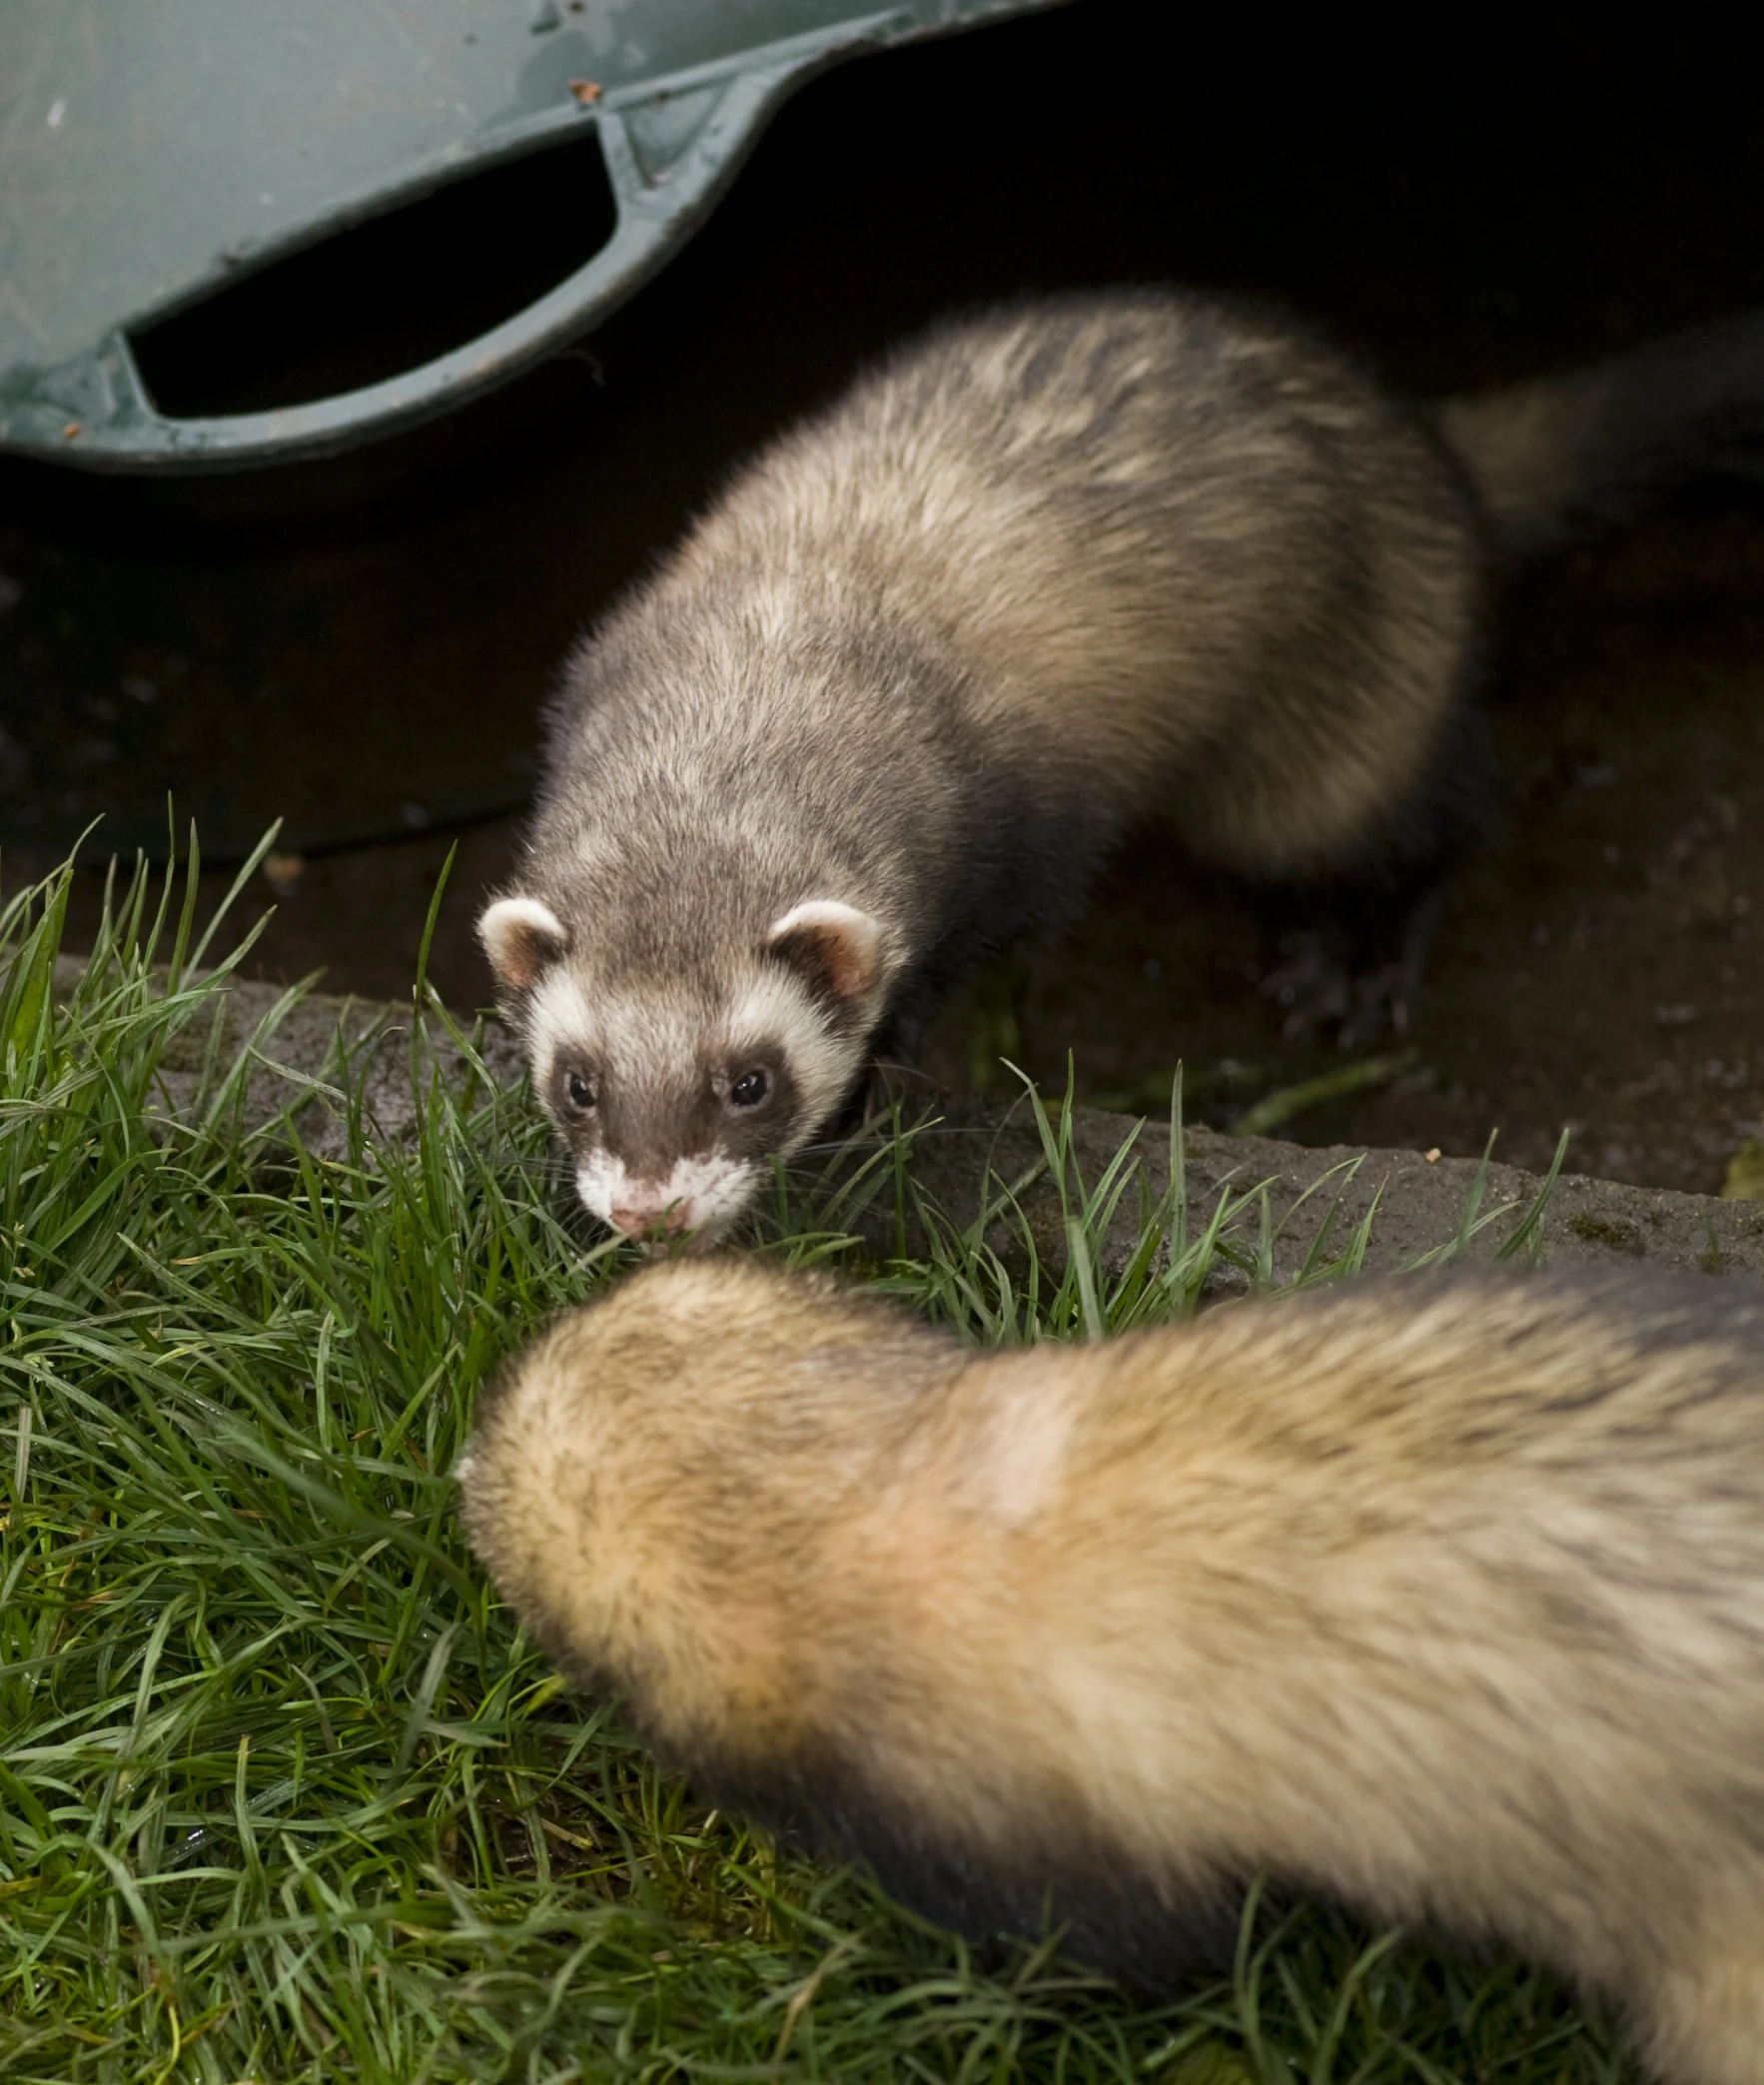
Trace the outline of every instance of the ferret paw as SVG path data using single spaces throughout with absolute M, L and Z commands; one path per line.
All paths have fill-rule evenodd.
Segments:
M 1345 964 L 1326 950 L 1321 935 L 1288 936 L 1283 946 L 1290 951 L 1284 960 L 1264 975 L 1258 988 L 1263 996 L 1274 999 L 1285 1011 L 1283 1034 L 1287 1040 L 1305 1039 L 1345 1018 L 1352 1006 L 1351 976 Z
M 1387 1030 L 1401 1036 L 1407 1030 L 1413 981 L 1407 965 L 1399 960 L 1360 972 L 1326 947 L 1323 937 L 1304 936 L 1288 958 L 1264 976 L 1259 989 L 1284 1009 L 1283 1036 L 1288 1040 L 1307 1040 L 1333 1028 L 1342 1051 L 1360 1050 L 1377 1042 Z
M 1304 1040 L 1334 1028 L 1339 1048 L 1350 1053 L 1376 1044 L 1387 1033 L 1406 1035 L 1428 944 L 1438 913 L 1437 897 L 1429 897 L 1405 918 L 1398 949 L 1380 961 L 1354 963 L 1346 951 L 1343 937 L 1324 930 L 1289 935 L 1282 944 L 1287 958 L 1265 975 L 1259 989 L 1286 1009 L 1283 1032 L 1287 1040 Z

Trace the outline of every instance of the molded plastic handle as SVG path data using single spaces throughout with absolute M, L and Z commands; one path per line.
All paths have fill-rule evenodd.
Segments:
M 188 472 L 315 456 L 438 415 L 511 376 L 580 334 L 631 295 L 698 227 L 733 176 L 773 108 L 803 76 L 893 19 L 886 15 L 843 26 L 836 48 L 820 37 L 773 48 L 770 62 L 700 84 L 670 85 L 670 95 L 698 95 L 708 104 L 684 148 L 646 171 L 637 128 L 641 106 L 602 106 L 582 120 L 596 123 L 616 210 L 614 234 L 593 258 L 539 300 L 475 340 L 399 376 L 327 399 L 277 410 L 204 419 L 173 419 L 159 414 L 145 390 L 124 334 L 114 332 L 94 354 L 52 372 L 12 414 L 16 445 L 100 470 Z M 647 87 L 633 102 L 654 102 L 654 90 Z
M 1055 4 L 1060 0 L 898 0 L 875 12 L 843 16 L 848 0 L 803 0 L 788 16 L 822 20 L 804 31 L 659 77 L 611 85 L 590 111 L 566 103 L 481 140 L 480 163 L 571 135 L 585 121 L 596 124 L 617 215 L 612 238 L 590 261 L 536 302 L 475 340 L 403 375 L 323 400 L 268 412 L 177 420 L 156 410 L 131 353 L 125 327 L 150 322 L 159 311 L 133 311 L 94 348 L 45 369 L 26 359 L 0 371 L 0 448 L 103 471 L 184 473 L 321 455 L 440 414 L 507 378 L 584 332 L 634 292 L 693 233 L 732 178 L 773 108 L 808 75 L 857 52 L 941 34 Z M 401 196 L 376 191 L 372 202 L 384 209 L 463 170 L 452 163 L 407 169 Z M 727 0 L 699 0 L 708 11 Z M 191 295 L 211 285 L 192 280 Z

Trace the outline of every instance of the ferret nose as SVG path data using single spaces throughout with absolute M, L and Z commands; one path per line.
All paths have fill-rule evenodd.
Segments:
M 624 1234 L 634 1236 L 658 1234 L 669 1237 L 676 1236 L 688 1228 L 688 1211 L 683 1201 L 677 1200 L 670 1205 L 663 1202 L 658 1194 L 631 1198 L 610 1208 L 610 1221 Z

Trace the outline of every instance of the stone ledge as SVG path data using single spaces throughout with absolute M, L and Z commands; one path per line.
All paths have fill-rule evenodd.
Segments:
M 1491 1260 L 1519 1226 L 1543 1185 L 1542 1177 L 1502 1164 L 1445 1158 L 1432 1162 L 1414 1151 L 1305 1146 L 1190 1127 L 1184 1137 L 1190 1230 L 1206 1225 L 1227 1186 L 1236 1194 L 1267 1183 L 1275 1274 L 1285 1280 L 1297 1272 L 1326 1222 L 1329 1254 L 1343 1249 L 1375 1199 L 1378 1204 L 1362 1264 L 1369 1271 L 1405 1266 L 1454 1236 L 1481 1175 L 1480 1216 L 1490 1218 L 1461 1249 L 1467 1260 Z M 1764 1281 L 1764 1205 L 1626 1185 L 1563 1172 L 1552 1187 L 1540 1228 L 1541 1255 L 1550 1262 L 1615 1265 L 1631 1262 Z M 915 1155 L 914 1176 L 957 1220 L 977 1213 L 981 1174 L 1017 1178 L 1041 1152 L 1033 1123 L 963 1100 L 943 1111 L 964 1155 L 933 1133 Z M 1079 1108 L 1074 1115 L 1074 1150 L 1084 1178 L 1092 1184 L 1136 1127 L 1135 1118 Z M 1160 1197 L 1169 1183 L 1168 1131 L 1148 1121 L 1134 1146 L 1147 1188 Z M 1103 1259 L 1113 1272 L 1124 1264 L 1139 1205 L 1131 1188 Z M 1056 1198 L 1046 1191 L 1025 1199 L 1038 1242 L 1058 1237 Z M 991 1155 L 977 1163 L 971 1153 L 980 1140 Z
M 1328 1250 L 1339 1251 L 1376 1197 L 1378 1206 L 1365 1256 L 1367 1270 L 1404 1265 L 1455 1235 L 1480 1168 L 1476 1161 L 1445 1158 L 1431 1163 L 1414 1151 L 1303 1146 L 1267 1138 L 1233 1138 L 1198 1126 L 1184 1135 L 1191 1230 L 1208 1222 L 1222 1192 L 1267 1184 L 1277 1277 L 1295 1274 L 1326 1220 L 1333 1224 Z M 1556 1263 L 1635 1263 L 1764 1281 L 1764 1204 L 1651 1190 L 1565 1173 L 1555 1183 L 1541 1226 L 1542 1255 Z M 294 1106 L 307 1144 L 322 1157 L 344 1149 L 346 1127 L 331 1101 L 305 1081 L 321 1080 L 340 1040 L 363 1073 L 365 1105 L 384 1136 L 408 1135 L 415 1113 L 408 1071 L 409 1007 L 312 993 L 290 1008 L 265 1040 L 247 1104 L 247 1120 L 257 1125 Z M 910 1176 L 956 1223 L 972 1223 L 986 1182 L 1018 1179 L 1041 1158 L 1041 1143 L 1025 1107 L 962 1098 L 945 1103 L 915 1139 Z M 1468 1259 L 1491 1259 L 1519 1223 L 1543 1183 L 1535 1174 L 1491 1163 L 1485 1171 L 1480 1214 L 1495 1214 L 1463 1248 Z M 1084 1177 L 1093 1183 L 1137 1125 L 1132 1117 L 1079 1108 L 1074 1115 L 1074 1151 Z M 275 986 L 241 981 L 225 990 L 221 1044 L 231 1053 L 246 1042 L 282 996 Z M 173 1110 L 194 1091 L 210 1030 L 195 1022 L 166 1060 L 167 1093 Z M 1022 1202 L 1038 1244 L 1063 1255 L 1057 1196 L 1045 1177 L 1027 1189 Z M 1151 1121 L 1138 1131 L 1135 1160 L 1153 1197 L 1168 1186 L 1168 1133 Z M 523 1068 L 515 1037 L 491 1023 L 482 1034 L 483 1062 L 500 1083 L 516 1084 Z M 1112 1272 L 1125 1264 L 1140 1198 L 1131 1186 L 1103 1257 Z M 873 1212 L 854 1225 L 878 1250 L 887 1251 L 892 1227 Z M 441 1035 L 433 1050 L 442 1074 L 463 1072 L 458 1052 Z

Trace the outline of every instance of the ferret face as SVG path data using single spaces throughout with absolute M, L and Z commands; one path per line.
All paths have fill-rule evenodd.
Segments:
M 538 900 L 514 896 L 489 906 L 478 929 L 499 979 L 514 1001 L 528 1041 L 534 1091 L 569 1154 L 577 1194 L 595 1218 L 626 1235 L 714 1241 L 765 1185 L 773 1158 L 798 1150 L 838 1107 L 863 1063 L 871 1024 L 878 935 L 868 916 L 832 903 L 801 904 L 776 923 L 762 944 L 711 975 L 598 975 L 591 947 L 579 948 L 558 914 Z
M 587 1209 L 608 1226 L 631 1235 L 692 1235 L 708 1243 L 751 1201 L 769 1175 L 769 1158 L 797 1150 L 838 1102 L 862 1058 L 862 1037 L 830 1035 L 813 1002 L 794 977 L 753 975 L 717 1001 L 656 986 L 599 989 L 561 965 L 537 985 L 527 1012 L 535 1091 L 570 1155 L 577 1192 Z

